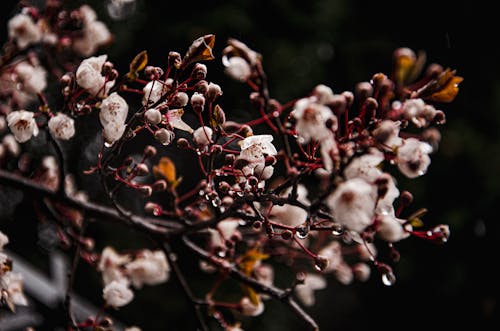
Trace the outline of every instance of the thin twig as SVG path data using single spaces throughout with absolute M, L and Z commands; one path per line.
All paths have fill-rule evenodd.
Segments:
M 201 310 L 201 305 L 205 304 L 195 297 L 185 277 L 176 260 L 175 255 L 170 245 L 167 241 L 163 240 L 161 243 L 162 248 L 168 260 L 170 265 L 178 280 L 182 288 L 185 295 L 188 299 L 194 310 L 199 326 L 202 331 L 208 331 L 209 329 L 204 318 L 203 314 Z
M 252 287 L 255 291 L 269 295 L 275 299 L 285 304 L 297 316 L 309 325 L 310 329 L 316 331 L 320 329 L 314 319 L 309 314 L 303 310 L 293 298 L 291 298 L 288 291 L 270 285 L 266 285 L 253 278 L 248 276 L 236 268 L 234 265 L 215 257 L 197 245 L 184 235 L 182 238 L 184 244 L 201 258 L 214 265 L 220 269 L 225 271 L 234 279 Z

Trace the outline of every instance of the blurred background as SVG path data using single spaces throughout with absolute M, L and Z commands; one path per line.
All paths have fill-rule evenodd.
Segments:
M 497 210 L 500 196 L 500 60 L 495 12 L 481 4 L 462 1 L 447 2 L 429 1 L 407 2 L 344 0 L 288 1 L 283 0 L 185 1 L 156 1 L 136 0 L 129 11 L 118 13 L 107 10 L 107 1 L 88 1 L 115 36 L 115 42 L 102 50 L 122 73 L 127 71 L 129 62 L 140 50 L 147 50 L 151 64 L 164 66 L 169 51 L 174 50 L 183 54 L 194 38 L 210 33 L 216 34 L 215 60 L 207 64 L 210 80 L 221 85 L 225 93 L 220 102 L 227 114 L 250 108 L 246 98 L 247 88 L 221 75 L 220 53 L 228 37 L 237 38 L 262 54 L 269 79 L 271 95 L 282 102 L 308 94 L 319 82 L 328 85 L 337 93 L 353 89 L 357 82 L 369 80 L 377 72 L 391 73 L 392 53 L 398 46 L 426 51 L 428 60 L 456 70 L 465 79 L 454 102 L 439 107 L 446 113 L 447 123 L 442 128 L 442 142 L 426 175 L 415 180 L 400 182 L 400 188 L 414 193 L 414 207 L 426 207 L 429 211 L 423 219 L 428 227 L 442 223 L 450 225 L 451 237 L 444 246 L 413 238 L 397 244 L 402 257 L 395 269 L 398 279 L 393 287 L 385 287 L 375 273 L 369 282 L 343 286 L 331 279 L 329 288 L 317 292 L 317 304 L 308 310 L 317 320 L 322 330 L 363 330 L 369 327 L 393 330 L 404 328 L 434 330 L 473 325 L 474 330 L 498 330 L 500 326 L 498 318 L 499 280 L 497 243 L 500 239 Z M 136 324 L 146 330 L 194 330 L 194 319 L 175 281 L 158 287 L 148 287 L 136 292 L 137 299 L 114 315 L 125 324 Z M 0 226 L 12 237 L 10 248 L 46 269 L 47 250 L 37 244 L 36 220 L 27 218 L 29 203 L 21 199 L 20 203 L 4 214 Z M 267 302 L 264 314 L 244 324 L 245 330 L 304 330 L 303 326 L 279 304 Z M 88 284 L 98 283 L 98 276 L 83 267 L 81 271 L 86 277 L 77 279 L 77 290 L 98 306 L 100 293 Z M 2 40 L 6 38 L 5 25 L 16 9 L 15 1 L 3 1 L 1 10 Z M 39 330 L 51 330 L 57 326 L 58 315 L 40 305 L 39 314 L 47 317 Z M 115 229 L 89 227 L 104 239 L 116 237 Z M 124 232 L 129 248 L 147 241 Z M 186 271 L 195 284 L 203 278 L 197 271 L 193 275 Z M 20 218 L 34 228 L 33 233 L 20 226 Z M 83 1 L 67 1 L 70 6 L 79 6 Z M 82 152 L 88 151 L 82 141 Z M 160 293 L 161 300 L 153 299 Z

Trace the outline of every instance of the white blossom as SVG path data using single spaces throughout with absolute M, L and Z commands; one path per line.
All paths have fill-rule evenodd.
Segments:
M 271 210 L 270 216 L 285 225 L 292 226 L 298 226 L 305 222 L 307 218 L 307 211 L 300 207 L 293 205 L 285 204 L 281 206 L 279 205 L 274 205 Z M 305 205 L 309 205 L 310 201 L 306 198 L 308 193 L 307 188 L 302 184 L 297 185 L 297 200 Z M 289 188 L 280 195 L 283 197 L 287 197 L 291 192 L 291 188 Z
M 165 115 L 168 123 L 174 128 L 185 131 L 191 133 L 193 133 L 193 129 L 186 123 L 182 120 L 182 116 L 184 115 L 184 111 L 181 107 L 180 109 L 170 109 Z
M 396 242 L 406 238 L 411 234 L 405 230 L 404 226 L 405 220 L 396 218 L 395 216 L 389 215 L 383 215 L 377 218 L 376 229 L 377 236 L 383 240 L 389 242 Z
M 212 141 L 213 130 L 210 127 L 204 126 L 197 128 L 193 133 L 193 138 L 195 143 L 199 146 L 205 146 L 209 145 Z
M 100 46 L 105 44 L 111 40 L 112 36 L 107 27 L 102 21 L 96 21 L 89 24 L 85 24 L 85 25 L 82 31 L 83 33 L 82 37 L 74 40 L 73 47 L 75 51 L 84 56 L 89 56 L 95 53 Z
M 2 250 L 6 244 L 7 245 L 9 242 L 9 240 L 7 236 L 1 231 L 0 232 L 0 250 Z
M 353 272 L 351 268 L 347 263 L 343 262 L 338 265 L 339 266 L 335 269 L 334 273 L 336 277 L 339 282 L 345 285 L 352 283 L 354 276 Z
M 27 306 L 28 302 L 23 292 L 23 278 L 21 274 L 13 272 L 8 272 L 0 277 L 0 288 L 7 292 L 12 303 L 16 305 Z
M 37 136 L 39 131 L 37 124 L 34 118 L 34 113 L 29 111 L 21 110 L 19 111 L 13 111 L 7 115 L 7 121 L 8 125 L 16 140 L 21 143 L 28 141 L 33 136 Z
M 74 120 L 70 117 L 62 113 L 57 113 L 56 116 L 50 118 L 48 125 L 51 135 L 55 138 L 64 140 L 68 140 L 73 137 L 75 133 Z
M 325 278 L 320 275 L 309 273 L 307 273 L 304 283 L 297 285 L 295 289 L 295 293 L 300 301 L 306 306 L 310 306 L 314 305 L 315 301 L 314 291 L 320 290 L 326 288 L 327 284 Z
M 265 166 L 265 163 L 259 163 L 254 169 L 254 175 L 261 181 L 271 178 L 274 172 L 274 167 L 272 166 Z
M 115 80 L 106 82 L 106 78 L 101 73 L 103 64 L 106 63 L 107 55 L 102 55 L 95 57 L 90 57 L 82 61 L 76 72 L 76 80 L 78 85 L 86 90 L 92 95 L 101 97 L 106 96 L 111 87 L 115 84 Z
M 47 81 L 46 79 L 47 73 L 44 68 L 40 65 L 33 65 L 25 61 L 23 61 L 15 66 L 14 71 L 18 82 L 21 83 L 23 91 L 30 94 L 34 94 L 41 93 L 45 89 L 47 85 Z
M 318 103 L 322 104 L 326 104 L 334 95 L 333 90 L 329 87 L 323 84 L 318 84 L 313 90 L 313 94 L 317 97 L 318 101 Z
M 113 281 L 122 281 L 126 279 L 120 268 L 130 261 L 130 256 L 118 254 L 113 248 L 108 246 L 109 247 L 105 247 L 101 254 L 97 268 L 102 274 L 104 284 L 107 285 Z
M 400 127 L 400 123 L 390 120 L 384 120 L 378 124 L 377 128 L 373 131 L 373 135 L 377 141 L 384 145 L 384 149 L 388 150 L 392 150 L 393 148 L 402 144 L 402 138 L 399 137 Z
M 376 192 L 372 186 L 364 180 L 360 178 L 353 178 L 340 184 L 331 195 L 327 197 L 326 202 L 330 208 L 335 221 L 343 225 L 348 229 L 359 233 L 363 231 L 368 225 L 372 224 L 376 200 Z
M 114 92 L 102 101 L 99 115 L 100 123 L 104 126 L 112 122 L 121 123 L 121 124 L 125 123 L 128 113 L 129 107 L 125 99 L 121 97 L 118 93 Z
M 361 262 L 354 264 L 351 269 L 354 276 L 357 280 L 364 282 L 368 280 L 370 276 L 371 272 L 371 270 L 368 264 L 366 263 Z
M 241 57 L 237 56 L 233 56 L 228 59 L 225 56 L 223 59 L 223 63 L 225 67 L 225 72 L 228 76 L 237 81 L 244 82 L 250 77 L 251 73 L 251 69 L 249 64 L 246 60 Z
M 152 285 L 156 285 L 164 282 L 168 280 L 170 268 L 165 255 L 162 251 L 157 251 L 143 250 L 137 258 L 125 265 L 126 274 L 129 276 L 134 287 L 141 288 L 143 284 Z
M 333 135 L 327 139 L 324 139 L 321 143 L 320 150 L 321 156 L 325 170 L 329 173 L 333 170 L 334 162 L 334 161 L 338 160 L 339 154 L 337 144 L 333 136 Z
M 110 123 L 103 127 L 103 137 L 107 145 L 110 146 L 115 142 L 121 138 L 126 128 L 126 125 L 121 123 L 114 122 L 110 122 Z
M 143 90 L 144 94 L 143 96 L 142 103 L 145 107 L 150 106 L 158 102 L 163 95 L 170 91 L 173 83 L 173 81 L 170 77 L 165 83 L 159 80 L 154 80 L 147 83 Z
M 415 99 L 410 99 L 406 100 L 403 104 L 399 104 L 395 103 L 397 108 L 399 106 L 401 111 L 404 118 L 412 122 L 417 127 L 424 127 L 428 125 L 434 118 L 436 114 L 436 109 L 431 105 L 426 104 L 424 100 L 419 98 Z
M 0 133 L 4 133 L 3 132 L 7 127 L 7 122 L 4 116 L 0 115 Z
M 73 49 L 80 54 L 84 56 L 90 56 L 102 45 L 106 44 L 111 40 L 112 36 L 105 24 L 102 22 L 97 20 L 97 16 L 94 10 L 89 5 L 84 5 L 79 8 L 80 15 L 82 16 L 83 20 L 82 36 L 74 40 Z
M 257 316 L 261 314 L 264 310 L 264 306 L 263 301 L 259 300 L 257 305 L 251 302 L 252 301 L 246 296 L 241 299 L 240 303 L 241 309 L 242 314 L 246 316 Z
M 277 151 L 275 147 L 271 142 L 273 141 L 273 135 L 254 135 L 244 138 L 240 143 L 241 150 L 240 157 L 254 164 L 254 166 L 259 162 L 264 161 L 266 155 L 276 155 Z
M 130 290 L 126 281 L 118 281 L 114 280 L 105 286 L 103 290 L 103 298 L 106 302 L 106 304 L 115 308 L 121 307 L 126 305 L 132 301 L 134 297 L 134 293 Z
M 129 107 L 126 101 L 119 95 L 115 92 L 114 92 L 102 101 L 99 117 L 101 123 L 103 127 L 103 135 L 106 142 L 110 145 L 121 138 L 126 128 L 125 122 L 127 117 Z
M 225 246 L 225 240 L 229 239 L 236 233 L 239 223 L 239 219 L 233 218 L 227 218 L 217 224 L 216 229 L 208 229 L 210 234 L 210 239 L 211 245 L 218 246 Z
M 425 174 L 431 161 L 428 154 L 432 152 L 432 147 L 426 143 L 414 138 L 409 138 L 404 140 L 403 145 L 398 148 L 396 161 L 399 169 L 403 174 L 409 178 L 414 178 Z
M 384 155 L 379 151 L 375 149 L 370 149 L 369 154 L 364 154 L 358 157 L 353 158 L 344 171 L 344 175 L 346 179 L 361 178 L 368 182 L 373 182 L 383 173 L 378 167 L 384 160 Z
M 338 127 L 338 121 L 336 116 L 335 116 L 330 108 L 317 102 L 317 97 L 302 98 L 296 102 L 292 113 L 296 120 L 296 130 L 300 143 L 306 143 L 313 139 L 321 142 L 332 137 L 334 131 L 336 131 Z M 329 127 L 327 127 L 327 121 L 329 121 Z
M 30 16 L 22 13 L 16 15 L 9 20 L 8 25 L 8 33 L 10 38 L 14 40 L 19 48 L 22 49 L 26 48 L 29 45 L 40 41 L 42 37 L 42 34 L 40 29 Z
M 125 328 L 125 330 L 123 331 L 142 331 L 139 327 L 135 326 L 133 326 Z
M 7 134 L 3 137 L 2 142 L 2 146 L 4 146 L 5 150 L 13 156 L 15 157 L 19 155 L 20 153 L 20 148 L 19 144 L 13 134 Z
M 329 272 L 333 271 L 338 268 L 338 267 L 343 261 L 342 249 L 342 245 L 337 241 L 332 241 L 318 252 L 318 256 L 321 256 L 328 260 L 327 268 L 323 272 Z
M 379 167 L 384 160 L 383 153 L 375 149 L 370 149 L 368 153 L 352 159 L 348 166 L 344 169 L 344 175 L 346 179 L 360 178 L 369 183 L 375 183 L 376 180 L 386 176 L 388 181 L 387 193 L 377 201 L 376 213 L 385 214 L 389 213 L 393 211 L 393 203 L 400 193 L 395 184 L 393 177 L 383 172 Z

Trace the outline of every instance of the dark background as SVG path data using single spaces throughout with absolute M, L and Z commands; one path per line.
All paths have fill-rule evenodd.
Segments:
M 472 325 L 474 330 L 498 330 L 498 250 L 496 244 L 500 239 L 498 223 L 498 206 L 500 191 L 499 169 L 500 80 L 498 40 L 495 11 L 479 2 L 402 1 L 397 2 L 336 0 L 304 1 L 150 1 L 138 0 L 135 14 L 123 20 L 113 21 L 106 13 L 103 1 L 90 2 L 115 35 L 115 43 L 104 50 L 122 73 L 126 71 L 130 60 L 141 50 L 148 50 L 151 64 L 164 65 L 169 51 L 175 50 L 183 54 L 193 39 L 210 32 L 216 35 L 215 61 L 208 63 L 209 79 L 221 85 L 225 91 L 220 103 L 228 114 L 234 109 L 235 113 L 249 107 L 244 96 L 248 89 L 221 76 L 220 53 L 229 37 L 238 38 L 263 55 L 265 68 L 269 77 L 271 95 L 282 102 L 305 95 L 318 83 L 328 84 L 336 92 L 351 90 L 357 82 L 369 80 L 375 72 L 390 72 L 392 51 L 403 46 L 426 51 L 428 60 L 456 70 L 465 79 L 454 102 L 441 105 L 447 116 L 447 123 L 442 129 L 442 142 L 426 175 L 415 180 L 400 182 L 400 188 L 410 190 L 415 196 L 414 206 L 430 209 L 423 221 L 429 226 L 443 223 L 451 225 L 451 236 L 447 245 L 437 245 L 414 238 L 396 244 L 402 256 L 395 270 L 399 281 L 392 287 L 384 287 L 375 273 L 369 282 L 344 287 L 331 280 L 328 289 L 317 292 L 317 305 L 309 311 L 317 319 L 322 330 L 361 330 L 372 327 L 388 330 L 410 329 L 443 330 Z M 165 285 L 136 292 L 138 299 L 116 314 L 122 321 L 143 326 L 143 330 L 193 330 L 193 317 L 174 282 Z M 303 326 L 291 315 L 277 304 L 268 303 L 264 314 L 244 326 L 246 330 L 302 330 Z M 2 2 L 2 23 L 11 15 L 14 4 Z M 78 282 L 80 290 L 87 291 L 85 279 Z M 203 276 L 196 272 L 192 277 L 196 283 Z M 151 299 L 159 293 L 165 298 L 161 301 Z M 31 242 L 30 250 L 38 248 Z M 96 276 L 90 276 L 90 281 L 96 281 Z M 76 6 L 82 2 L 68 2 Z

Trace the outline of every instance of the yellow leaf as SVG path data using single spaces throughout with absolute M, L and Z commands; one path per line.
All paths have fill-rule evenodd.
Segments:
M 409 220 L 410 223 L 412 227 L 417 227 L 415 228 L 421 227 L 425 224 L 423 222 L 420 218 L 416 217 L 414 218 Z
M 186 67 L 193 62 L 211 60 L 215 59 L 213 53 L 213 49 L 215 41 L 215 35 L 210 34 L 201 37 L 195 40 L 189 48 L 184 57 L 182 61 L 181 68 L 182 69 Z
M 267 254 L 262 253 L 258 248 L 252 248 L 245 253 L 245 255 L 243 255 L 239 265 L 242 270 L 246 275 L 250 275 L 253 271 L 257 262 L 269 258 L 269 255 Z
M 166 180 L 170 187 L 175 188 L 181 182 L 182 178 L 177 178 L 175 165 L 170 158 L 166 157 L 162 157 L 157 165 L 153 166 L 153 174 L 158 178 L 162 178 Z
M 426 60 L 426 56 L 424 52 L 420 52 L 416 57 L 412 50 L 411 52 L 401 52 L 397 54 L 395 59 L 394 74 L 394 78 L 397 85 L 405 85 L 410 82 L 414 80 L 420 73 Z
M 463 78 L 458 76 L 452 76 L 446 83 L 442 88 L 441 90 L 432 94 L 429 99 L 432 101 L 441 102 L 452 102 L 458 93 L 459 91 L 458 85 L 463 81 Z
M 256 291 L 252 288 L 251 287 L 246 285 L 241 285 L 243 286 L 243 290 L 246 296 L 250 299 L 251 303 L 255 306 L 258 306 L 260 303 L 260 297 Z
M 433 101 L 438 102 L 449 102 L 453 101 L 457 94 L 459 90 L 458 86 L 463 80 L 463 78 L 455 75 L 456 71 L 448 68 L 443 72 L 442 72 L 438 78 L 433 80 L 427 84 L 418 91 L 418 95 L 424 99 Z
M 144 69 L 148 62 L 148 57 L 146 49 L 135 56 L 133 60 L 131 62 L 129 66 L 129 72 L 127 75 L 128 78 L 132 80 L 137 78 L 138 74 L 138 72 Z

